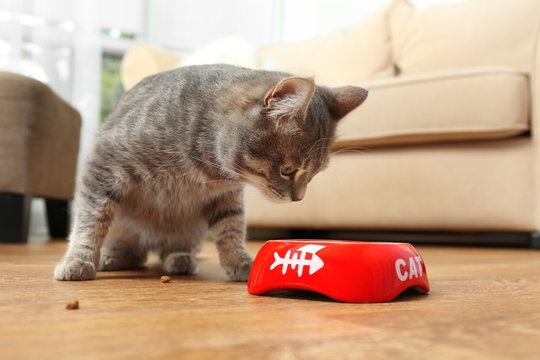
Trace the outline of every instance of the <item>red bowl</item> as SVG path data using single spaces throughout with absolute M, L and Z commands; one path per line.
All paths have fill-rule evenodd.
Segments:
M 422 292 L 429 292 L 429 285 L 425 265 L 421 257 L 411 244 L 403 243 L 390 243 L 323 240 L 273 240 L 265 243 L 256 256 L 248 282 L 248 293 L 259 295 L 277 290 L 296 289 L 313 291 L 342 302 L 384 302 L 392 300 L 406 289 L 413 288 Z

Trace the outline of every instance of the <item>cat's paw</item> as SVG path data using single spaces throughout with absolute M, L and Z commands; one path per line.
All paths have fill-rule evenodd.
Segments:
M 96 268 L 94 264 L 90 262 L 75 258 L 69 258 L 57 264 L 54 271 L 54 278 L 58 280 L 90 280 L 95 278 L 96 274 Z
M 172 274 L 190 275 L 198 273 L 198 265 L 195 257 L 191 254 L 183 252 L 178 252 L 176 253 L 172 253 L 166 256 L 163 262 L 163 268 L 167 273 Z
M 248 281 L 248 280 L 253 263 L 253 259 L 249 255 L 245 255 L 238 259 L 236 263 L 230 266 L 223 266 L 225 270 L 227 275 L 231 280 L 235 281 L 244 282 Z

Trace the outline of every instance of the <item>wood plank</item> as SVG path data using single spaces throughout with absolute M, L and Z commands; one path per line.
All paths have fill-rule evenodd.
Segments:
M 245 283 L 229 282 L 219 265 L 214 245 L 206 243 L 200 256 L 200 274 L 196 276 L 174 276 L 170 283 L 162 284 L 159 279 L 163 273 L 153 260 L 146 270 L 100 273 L 97 280 L 85 282 L 59 282 L 52 279 L 52 269 L 67 245 L 63 241 L 44 244 L 0 244 L 0 359 L 114 359 L 131 357 L 148 359 L 167 358 L 197 359 L 216 358 L 307 359 L 416 358 L 537 359 L 540 352 L 540 251 L 526 249 L 471 248 L 431 246 L 416 246 L 425 261 L 432 289 L 428 295 L 404 294 L 393 302 L 378 304 L 349 304 L 336 302 L 317 294 L 297 291 L 280 292 L 271 296 L 254 296 L 247 293 Z M 65 310 L 65 304 L 72 299 L 79 299 L 80 310 Z M 263 243 L 249 242 L 250 250 L 254 255 Z

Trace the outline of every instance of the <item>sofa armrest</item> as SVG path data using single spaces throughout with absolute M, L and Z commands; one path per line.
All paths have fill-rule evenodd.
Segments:
M 159 72 L 169 70 L 175 67 L 182 61 L 181 57 L 171 52 L 159 49 L 149 46 L 141 44 L 136 44 L 127 51 L 123 58 L 121 68 L 121 75 L 123 86 L 126 91 L 133 87 L 137 83 L 144 78 Z

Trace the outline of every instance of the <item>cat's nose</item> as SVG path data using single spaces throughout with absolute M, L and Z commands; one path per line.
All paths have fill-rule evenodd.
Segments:
M 306 192 L 306 188 L 305 184 L 299 184 L 297 183 L 291 190 L 290 194 L 291 198 L 291 201 L 296 202 L 302 200 Z

